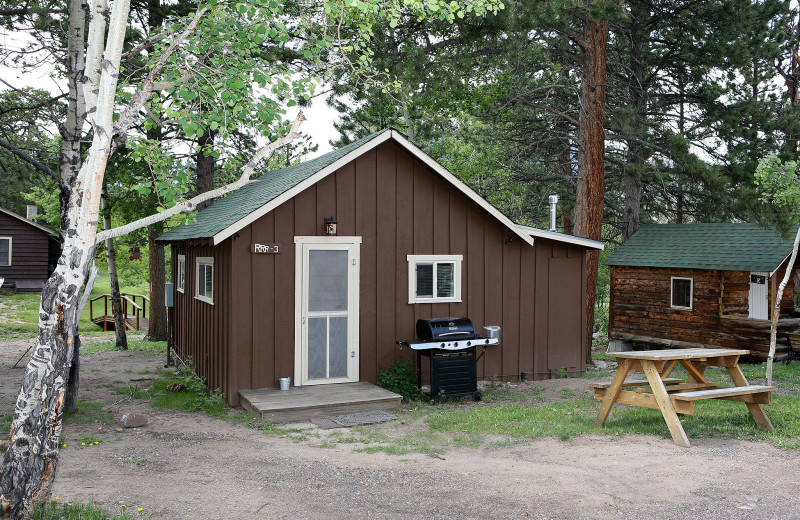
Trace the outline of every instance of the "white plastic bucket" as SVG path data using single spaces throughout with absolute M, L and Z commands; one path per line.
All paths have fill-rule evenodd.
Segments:
M 284 391 L 288 391 L 290 389 L 291 381 L 291 377 L 286 377 L 284 378 L 279 378 L 280 388 L 280 390 Z

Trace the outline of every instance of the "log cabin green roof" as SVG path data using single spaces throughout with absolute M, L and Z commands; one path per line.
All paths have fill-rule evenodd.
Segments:
M 241 219 L 310 177 L 371 140 L 383 132 L 377 132 L 359 140 L 315 158 L 290 167 L 269 172 L 220 199 L 197 215 L 196 221 L 190 224 L 181 224 L 161 235 L 156 241 L 171 241 L 206 238 L 212 237 L 237 222 Z
M 784 239 L 774 229 L 751 223 L 697 223 L 693 224 L 657 224 L 644 226 L 616 250 L 604 264 L 611 266 L 624 266 L 743 271 L 775 271 L 792 252 L 794 232 L 791 239 Z

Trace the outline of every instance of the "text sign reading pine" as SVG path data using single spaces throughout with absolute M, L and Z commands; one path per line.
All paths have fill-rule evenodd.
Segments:
M 251 246 L 251 253 L 258 254 L 278 254 L 280 251 L 280 245 L 276 243 L 266 244 L 253 243 Z

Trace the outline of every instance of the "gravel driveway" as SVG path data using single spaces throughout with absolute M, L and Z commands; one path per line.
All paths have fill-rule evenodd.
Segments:
M 514 442 L 502 448 L 452 448 L 442 456 L 371 454 L 353 451 L 359 444 L 327 442 L 350 434 L 347 430 L 319 430 L 307 424 L 303 441 L 196 414 L 152 409 L 143 401 L 123 400 L 111 387 L 121 384 L 147 384 L 141 370 L 153 371 L 163 365 L 163 357 L 140 353 L 107 352 L 83 356 L 81 398 L 99 402 L 116 417 L 129 410 L 150 413 L 151 421 L 145 428 L 119 430 L 116 424 L 69 424 L 64 431 L 68 447 L 63 449 L 53 492 L 61 501 L 90 502 L 116 515 L 123 510 L 135 518 L 172 519 L 240 519 L 263 518 L 312 519 L 412 519 L 517 518 L 554 519 L 800 519 L 800 466 L 796 452 L 781 450 L 770 444 L 724 439 L 693 439 L 693 448 L 679 448 L 668 439 L 645 436 L 583 436 L 566 441 L 554 439 Z M 11 413 L 23 370 L 8 368 L 27 347 L 28 341 L 0 341 L 0 413 Z M 557 392 L 557 385 L 584 389 L 587 381 L 570 379 L 539 383 Z M 396 421 L 379 427 L 393 434 L 420 426 Z M 80 437 L 102 439 L 98 446 L 80 447 Z

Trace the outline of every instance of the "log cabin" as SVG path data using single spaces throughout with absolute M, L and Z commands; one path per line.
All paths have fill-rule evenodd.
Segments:
M 644 226 L 612 254 L 604 264 L 610 266 L 609 351 L 630 350 L 635 343 L 659 347 L 711 347 L 748 349 L 756 359 L 766 359 L 769 348 L 770 325 L 777 288 L 785 273 L 793 245 L 792 240 L 782 238 L 772 229 L 749 223 L 697 223 L 693 224 L 660 224 Z M 796 273 L 790 278 L 781 299 L 778 321 L 778 340 L 776 359 L 786 359 L 791 354 L 787 334 L 800 331 L 800 319 L 795 309 Z
M 169 324 L 171 341 L 178 357 L 190 361 L 211 388 L 220 388 L 231 405 L 239 403 L 239 390 L 277 387 L 279 379 L 291 377 L 293 386 L 363 381 L 376 383 L 379 370 L 398 360 L 413 361 L 413 353 L 395 342 L 415 337 L 416 319 L 462 316 L 470 318 L 478 331 L 485 325 L 502 327 L 500 346 L 488 348 L 477 363 L 478 377 L 517 381 L 522 377 L 549 378 L 565 371 L 576 375 L 584 371 L 588 342 L 584 298 L 586 250 L 602 250 L 603 243 L 569 235 L 517 225 L 398 132 L 386 129 L 304 163 L 266 174 L 198 213 L 195 223 L 175 227 L 157 239 L 171 246 L 175 297 Z
M 17 292 L 39 292 L 54 270 L 61 250 L 61 246 L 58 235 L 53 231 L 35 222 L 4 208 L 0 208 L 0 279 L 3 279 L 2 288 Z

